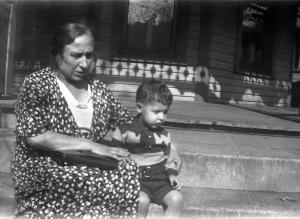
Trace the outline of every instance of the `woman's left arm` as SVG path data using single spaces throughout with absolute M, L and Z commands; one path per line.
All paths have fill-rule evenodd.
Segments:
M 111 91 L 108 90 L 110 107 L 110 112 L 109 129 L 112 130 L 119 126 L 125 122 L 131 121 L 133 118 L 133 116 L 123 104 L 113 95 Z

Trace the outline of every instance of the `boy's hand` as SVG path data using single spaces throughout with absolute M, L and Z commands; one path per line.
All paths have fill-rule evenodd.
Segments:
M 181 187 L 182 186 L 179 181 L 177 177 L 178 176 L 173 175 L 169 175 L 169 180 L 171 187 L 172 187 L 177 190 L 179 190 Z

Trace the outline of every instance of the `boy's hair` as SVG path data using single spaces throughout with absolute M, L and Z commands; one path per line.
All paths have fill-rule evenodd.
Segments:
M 165 105 L 169 106 L 171 105 L 173 100 L 173 96 L 166 84 L 160 81 L 152 79 L 153 80 L 145 81 L 141 84 L 137 90 L 136 95 L 136 102 L 139 103 L 151 103 L 156 101 Z

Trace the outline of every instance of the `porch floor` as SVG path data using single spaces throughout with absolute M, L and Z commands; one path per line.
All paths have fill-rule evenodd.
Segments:
M 171 125 L 191 126 L 204 128 L 206 127 L 210 129 L 215 127 L 233 129 L 238 130 L 236 131 L 244 130 L 260 132 L 268 131 L 274 133 L 283 134 L 288 132 L 288 135 L 295 135 L 300 136 L 300 116 L 297 108 L 283 108 L 267 106 L 241 105 L 231 105 L 208 103 L 182 102 L 177 102 L 173 103 L 167 117 L 167 122 Z M 119 98 L 131 111 L 135 111 L 135 103 L 133 98 Z
M 267 106 L 241 105 L 231 105 L 208 103 L 182 102 L 177 102 L 173 103 L 167 117 L 167 125 L 173 126 L 182 126 L 180 127 L 190 126 L 211 129 L 215 127 L 234 130 L 238 131 L 242 130 L 251 132 L 254 131 L 262 133 L 265 131 L 274 133 L 300 136 L 300 118 L 299 109 L 295 108 L 283 108 Z M 0 107 L 2 114 L 12 114 L 16 100 L 0 100 Z M 128 110 L 135 111 L 135 101 L 132 97 L 128 98 L 124 97 L 119 97 L 120 101 L 130 109 Z M 13 127 L 12 123 L 9 127 Z

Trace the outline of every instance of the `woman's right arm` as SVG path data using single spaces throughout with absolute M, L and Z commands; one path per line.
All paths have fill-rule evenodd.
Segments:
M 29 146 L 43 150 L 61 151 L 66 150 L 83 150 L 92 152 L 100 155 L 112 157 L 117 159 L 120 156 L 126 156 L 129 154 L 126 150 L 119 148 L 114 148 L 99 144 L 90 140 L 78 137 L 74 137 L 48 130 L 51 125 L 49 106 L 49 102 L 47 94 L 50 92 L 47 87 L 42 84 L 52 83 L 44 78 L 39 77 L 42 72 L 37 74 L 34 74 L 28 77 L 24 80 L 18 96 L 18 100 L 15 106 L 15 112 L 17 119 L 16 133 L 18 137 L 26 140 Z
M 93 152 L 94 153 L 100 155 L 114 158 L 118 160 L 129 155 L 129 153 L 127 150 L 120 148 L 112 147 L 96 143 L 88 139 L 70 136 L 50 131 L 47 131 L 43 133 L 32 137 L 27 137 L 26 140 L 29 145 L 34 148 L 47 150 L 54 151 L 77 150 Z

